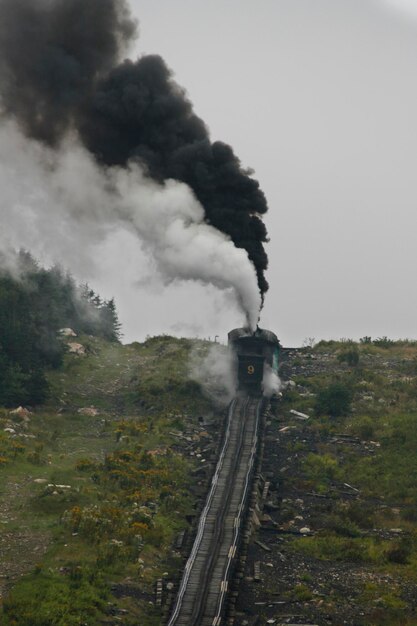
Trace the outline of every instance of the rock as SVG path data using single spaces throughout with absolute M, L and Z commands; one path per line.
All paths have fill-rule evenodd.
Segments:
M 69 328 L 63 328 L 58 331 L 58 332 L 61 336 L 66 337 L 77 337 L 77 335 L 73 329 Z
M 279 505 L 272 502 L 273 501 L 269 501 L 264 504 L 264 509 L 268 511 L 276 511 L 280 509 L 280 507 Z
M 160 447 L 162 448 L 157 448 L 152 450 L 148 450 L 147 454 L 151 456 L 163 456 L 167 454 L 167 450 L 168 449 Z
M 291 409 L 289 413 L 298 419 L 304 421 L 310 419 L 310 416 L 304 413 Z
M 25 421 L 29 421 L 29 419 L 32 414 L 29 410 L 21 406 L 19 406 L 19 407 L 9 412 L 9 415 L 13 417 L 17 417 L 21 418 Z
M 37 484 L 46 484 L 48 482 L 47 479 L 37 478 L 36 480 L 35 478 L 33 482 Z
M 124 544 L 124 542 L 116 539 L 111 539 L 109 542 L 110 545 L 113 545 L 117 547 L 122 547 Z
M 300 529 L 300 533 L 303 534 L 309 534 L 311 531 L 312 530 L 308 527 L 304 527 Z
M 266 551 L 269 552 L 271 552 L 271 548 L 262 542 L 258 540 L 255 540 L 255 544 L 256 544 Z
M 81 415 L 89 416 L 94 417 L 98 415 L 99 413 L 98 409 L 94 407 L 85 407 L 78 409 L 77 413 L 78 412 Z
M 15 429 L 11 428 L 4 428 L 4 432 L 6 432 L 10 434 L 16 434 L 16 433 Z
M 69 353 L 74 354 L 80 356 L 82 356 L 86 354 L 86 350 L 84 346 L 82 344 L 69 342 L 67 345 L 69 349 Z

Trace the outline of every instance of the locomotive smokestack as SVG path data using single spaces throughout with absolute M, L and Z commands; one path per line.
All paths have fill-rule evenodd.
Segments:
M 174 262 L 170 271 L 180 278 L 209 282 L 222 288 L 233 287 L 252 329 L 256 326 L 261 305 L 268 286 L 264 275 L 268 262 L 263 243 L 267 241 L 266 229 L 261 217 L 267 210 L 267 203 L 258 183 L 243 167 L 230 146 L 219 141 L 211 142 L 207 126 L 196 114 L 184 90 L 174 81 L 172 73 L 162 58 L 156 55 L 144 56 L 136 61 L 121 61 L 137 32 L 136 24 L 125 0 L 0 0 L 0 98 L 4 114 L 14 119 L 25 134 L 59 152 L 69 136 L 78 138 L 105 175 L 109 168 L 143 172 L 164 187 L 173 180 L 185 184 L 191 191 L 189 203 L 181 216 L 183 226 L 176 242 L 172 231 L 170 245 L 183 255 L 181 263 Z M 151 230 L 131 213 L 128 218 L 142 238 L 153 237 L 151 248 L 167 245 L 163 236 L 154 236 L 159 217 L 156 210 Z M 204 247 L 196 239 L 203 233 Z M 160 228 L 167 228 L 162 219 Z

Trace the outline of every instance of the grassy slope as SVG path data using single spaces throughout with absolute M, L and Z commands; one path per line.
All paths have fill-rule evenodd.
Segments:
M 195 462 L 181 451 L 173 432 L 199 429 L 197 417 L 214 411 L 187 375 L 190 341 L 162 337 L 129 346 L 112 345 L 88 337 L 79 339 L 87 348 L 87 357 L 67 356 L 63 370 L 51 374 L 52 401 L 30 417 L 28 425 L 0 411 L 0 594 L 14 587 L 5 603 L 6 611 L 0 618 L 0 624 L 24 626 L 122 624 L 160 625 L 160 612 L 152 604 L 155 580 L 167 571 L 170 576 L 178 570 L 179 561 L 171 549 L 173 537 L 185 524 L 185 516 L 193 510 L 189 487 Z M 413 624 L 413 595 L 417 581 L 417 345 L 359 346 L 360 360 L 356 367 L 338 361 L 338 355 L 350 348 L 343 343 L 320 346 L 296 358 L 291 367 L 298 388 L 287 393 L 282 409 L 287 414 L 290 408 L 313 413 L 318 394 L 335 380 L 353 392 L 353 412 L 335 419 L 323 414 L 306 423 L 298 423 L 295 437 L 288 450 L 296 458 L 290 480 L 298 490 L 330 495 L 331 508 L 316 512 L 309 522 L 316 534 L 311 537 L 291 540 L 289 548 L 320 562 L 364 571 L 363 583 L 353 590 L 356 606 L 373 618 L 367 624 Z M 344 481 L 360 489 L 360 495 L 348 506 L 341 506 L 339 493 Z M 369 443 L 357 446 L 335 445 L 331 437 L 337 433 L 349 434 Z M 313 586 L 306 573 L 301 583 L 306 612 L 312 611 Z M 339 613 L 341 599 L 324 597 L 325 611 Z M 100 410 L 97 415 L 81 415 L 77 410 L 92 405 Z M 314 449 L 302 443 L 304 437 L 315 442 Z M 9 426 L 15 428 L 17 436 L 2 431 Z M 392 529 L 402 528 L 402 533 L 389 534 Z M 148 455 L 156 449 L 166 454 Z M 70 489 L 47 485 L 69 485 Z
M 289 392 L 284 402 L 284 410 L 292 408 L 313 414 L 317 411 L 317 400 L 322 390 L 335 382 L 351 392 L 353 399 L 351 411 L 336 418 L 322 412 L 304 426 L 298 426 L 307 438 L 313 436 L 316 445 L 313 453 L 310 445 L 304 447 L 300 436 L 291 451 L 298 456 L 291 481 L 301 491 L 315 492 L 328 497 L 327 505 L 316 511 L 310 523 L 316 531 L 313 536 L 292 541 L 292 547 L 306 556 L 351 568 L 362 572 L 364 582 L 351 590 L 354 595 L 356 609 L 365 611 L 365 624 L 411 625 L 416 623 L 417 553 L 417 344 L 404 342 L 388 343 L 383 347 L 369 344 L 356 345 L 324 342 L 293 361 L 297 388 Z M 359 362 L 355 367 L 344 364 L 342 355 L 352 350 L 359 352 Z M 341 433 L 358 439 L 358 444 L 335 443 L 333 438 Z M 350 490 L 343 483 L 351 484 L 359 491 L 357 497 L 344 500 L 339 493 Z M 332 603 L 323 605 L 326 612 Z M 332 610 L 338 611 L 337 602 Z
M 187 379 L 188 359 L 192 345 L 191 341 L 161 337 L 128 346 L 114 345 L 89 337 L 78 339 L 87 349 L 87 356 L 67 355 L 63 369 L 50 374 L 52 396 L 48 405 L 36 411 L 27 423 L 2 411 L 0 415 L 0 588 L 4 604 L 0 623 L 33 626 L 124 623 L 160 624 L 160 614 L 150 603 L 154 598 L 154 583 L 164 572 L 175 573 L 179 566 L 178 558 L 172 555 L 171 546 L 176 533 L 185 526 L 185 516 L 192 511 L 193 500 L 189 490 L 194 462 L 182 454 L 173 432 L 199 430 L 197 416 L 213 414 L 213 407 L 202 395 L 198 385 Z M 84 415 L 78 409 L 94 406 L 98 414 Z M 205 351 L 205 343 L 198 343 L 198 349 Z M 3 431 L 11 426 L 17 434 Z

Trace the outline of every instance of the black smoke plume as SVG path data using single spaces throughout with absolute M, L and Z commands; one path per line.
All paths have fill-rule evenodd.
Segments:
M 256 270 L 261 295 L 269 289 L 264 274 L 268 261 L 263 245 L 267 240 L 267 232 L 261 217 L 267 210 L 266 199 L 258 184 L 242 166 L 231 147 L 221 142 L 211 143 L 206 125 L 196 116 L 184 90 L 177 85 L 165 63 L 159 56 L 145 56 L 134 62 L 121 60 L 136 32 L 136 25 L 124 0 L 0 0 L 0 92 L 3 114 L 14 117 L 27 135 L 56 147 L 68 133 L 75 131 L 100 164 L 126 166 L 131 159 L 144 165 L 152 177 L 159 181 L 172 177 L 189 185 L 204 208 L 207 222 L 228 235 L 237 247 L 245 249 Z

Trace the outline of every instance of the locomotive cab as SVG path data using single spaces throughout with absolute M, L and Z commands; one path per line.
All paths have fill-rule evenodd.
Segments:
M 237 375 L 237 385 L 239 390 L 245 391 L 251 395 L 261 395 L 263 392 L 263 383 L 265 374 L 268 369 L 278 374 L 278 367 L 280 343 L 276 335 L 270 331 L 258 328 L 253 333 L 243 328 L 239 328 L 231 331 L 228 335 L 228 343 L 234 357 L 235 368 Z

